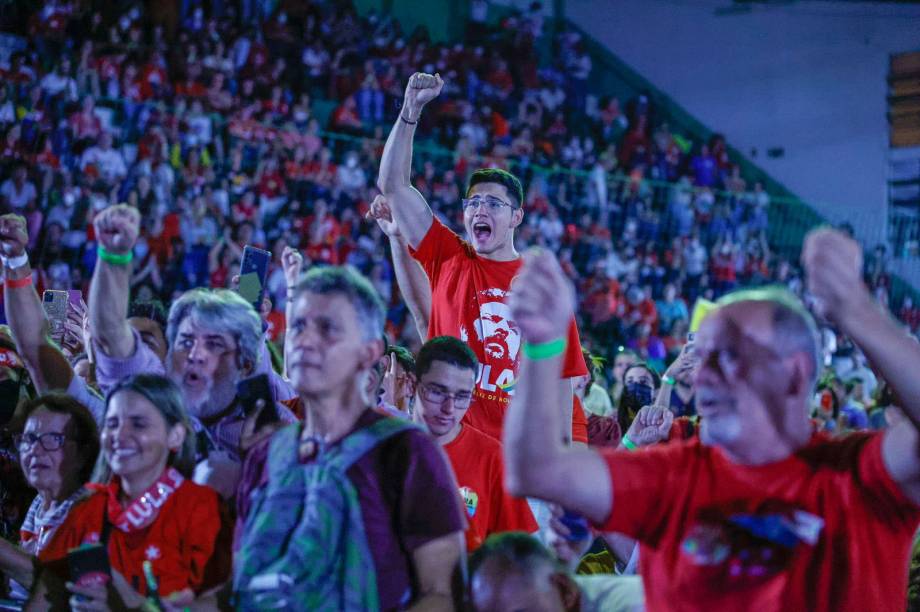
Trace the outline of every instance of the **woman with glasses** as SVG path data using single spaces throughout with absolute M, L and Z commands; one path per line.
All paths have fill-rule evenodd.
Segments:
M 65 604 L 76 610 L 103 610 L 115 607 L 137 608 L 149 600 L 176 594 L 186 598 L 226 580 L 230 566 L 230 532 L 217 491 L 191 482 L 195 453 L 194 436 L 177 386 L 160 375 L 141 374 L 124 379 L 109 391 L 101 434 L 101 455 L 89 496 L 73 508 L 47 547 L 38 556 L 44 567 L 28 609 L 45 609 Z M 87 544 L 105 545 L 111 568 L 112 579 L 107 586 L 82 586 L 71 584 L 67 560 L 68 550 Z
M 24 403 L 17 412 L 13 423 L 24 423 L 22 431 L 13 437 L 14 446 L 19 455 L 21 468 L 28 484 L 38 492 L 28 510 L 20 531 L 20 547 L 0 539 L 0 570 L 11 579 L 10 593 L 14 599 L 26 599 L 34 578 L 34 558 L 47 546 L 56 530 L 65 520 L 74 504 L 85 492 L 82 484 L 89 480 L 100 448 L 96 424 L 88 409 L 71 397 L 57 393 L 49 393 Z

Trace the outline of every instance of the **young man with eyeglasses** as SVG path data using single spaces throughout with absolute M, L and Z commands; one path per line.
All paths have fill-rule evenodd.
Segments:
M 521 267 L 521 259 L 514 245 L 514 231 L 523 221 L 523 189 L 519 180 L 508 172 L 498 169 L 480 169 L 470 176 L 466 197 L 462 201 L 465 230 L 469 241 L 464 241 L 435 218 L 428 204 L 410 182 L 413 137 L 423 106 L 438 96 L 443 86 L 440 76 L 417 73 L 409 79 L 400 115 L 391 131 L 383 152 L 378 183 L 392 213 L 392 218 L 416 258 L 422 265 L 431 285 L 431 309 L 427 337 L 449 335 L 461 339 L 470 346 L 480 363 L 472 404 L 466 418 L 467 423 L 495 438 L 500 438 L 503 417 L 513 391 L 520 359 L 521 336 L 505 302 L 512 280 Z M 573 318 L 568 332 L 569 348 L 559 384 L 572 395 L 570 378 L 587 374 Z M 572 406 L 566 405 L 564 423 L 570 423 Z M 572 438 L 567 424 L 562 437 Z
M 536 532 L 538 527 L 527 501 L 509 496 L 505 490 L 501 443 L 471 427 L 464 426 L 462 420 L 472 402 L 477 365 L 476 358 L 466 344 L 452 336 L 440 336 L 427 341 L 419 351 L 416 361 L 417 397 L 412 418 L 427 428 L 446 452 L 455 473 L 469 523 L 466 533 L 467 551 L 471 552 L 480 546 L 490 534 L 508 531 Z

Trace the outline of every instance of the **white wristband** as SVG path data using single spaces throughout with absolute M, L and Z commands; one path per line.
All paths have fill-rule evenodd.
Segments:
M 10 258 L 0 255 L 0 261 L 2 261 L 3 266 L 12 270 L 24 267 L 29 264 L 28 254 L 24 253 L 18 256 Z

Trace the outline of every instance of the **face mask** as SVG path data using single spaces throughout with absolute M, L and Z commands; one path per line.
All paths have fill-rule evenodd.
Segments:
M 654 390 L 651 386 L 634 382 L 626 384 L 623 394 L 623 399 L 624 405 L 630 412 L 635 413 L 643 407 L 652 403 L 652 397 Z

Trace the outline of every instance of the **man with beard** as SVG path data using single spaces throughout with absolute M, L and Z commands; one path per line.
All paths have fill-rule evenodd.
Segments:
M 520 335 L 504 301 L 522 262 L 514 246 L 514 232 L 523 220 L 523 189 L 519 180 L 502 169 L 480 169 L 471 175 L 465 197 L 462 201 L 464 224 L 469 242 L 464 241 L 436 219 L 424 198 L 411 184 L 412 145 L 416 126 L 424 106 L 438 96 L 443 86 L 440 76 L 416 73 L 409 80 L 400 114 L 391 131 L 383 151 L 378 182 L 387 206 L 378 205 L 370 214 L 395 225 L 429 278 L 431 290 L 431 307 L 428 338 L 449 334 L 467 342 L 480 363 L 472 405 L 465 418 L 467 423 L 493 437 L 500 438 L 503 417 L 514 388 L 519 360 Z M 558 384 L 572 396 L 571 378 L 587 374 L 574 319 L 569 324 L 567 358 Z M 572 403 L 564 407 L 565 417 L 561 437 L 571 440 Z
M 558 424 L 558 406 L 563 400 L 547 382 L 561 370 L 561 351 L 525 352 L 522 377 L 505 425 L 505 447 L 508 491 L 554 501 L 589 518 L 600 530 L 622 532 L 640 542 L 640 572 L 646 584 L 647 610 L 748 610 L 754 601 L 758 610 L 904 610 L 910 547 L 920 519 L 920 382 L 920 346 L 874 300 L 862 280 L 862 254 L 856 242 L 836 230 L 818 229 L 806 238 L 802 255 L 808 286 L 819 311 L 860 347 L 900 399 L 909 418 L 883 431 L 855 433 L 835 439 L 815 430 L 809 418 L 815 382 L 821 366 L 816 323 L 798 299 L 785 289 L 767 288 L 740 291 L 723 297 L 702 323 L 694 345 L 701 364 L 696 377 L 697 409 L 701 417 L 699 438 L 659 445 L 638 452 L 567 449 L 550 433 Z M 564 336 L 574 306 L 567 278 L 549 253 L 529 258 L 516 285 L 511 306 L 526 342 L 540 346 Z
M 142 342 L 139 332 L 128 324 L 127 317 L 131 253 L 139 232 L 140 216 L 136 208 L 121 205 L 108 208 L 96 216 L 94 223 L 99 252 L 90 290 L 89 320 L 99 384 L 104 389 L 135 373 L 165 373 L 178 385 L 199 437 L 199 464 L 195 476 L 196 481 L 213 486 L 225 497 L 232 497 L 239 477 L 242 429 L 246 416 L 236 400 L 236 383 L 256 372 L 260 362 L 263 342 L 261 320 L 252 306 L 236 293 L 229 290 L 194 289 L 181 296 L 170 308 L 167 329 L 168 352 L 165 364 Z M 275 404 L 282 421 L 294 421 L 294 415 L 282 405 Z

